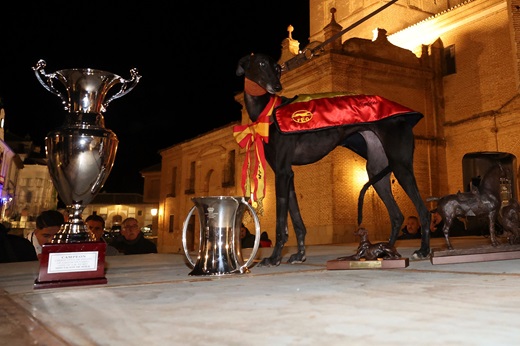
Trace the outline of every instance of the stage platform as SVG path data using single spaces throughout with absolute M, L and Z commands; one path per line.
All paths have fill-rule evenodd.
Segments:
M 0 344 L 11 345 L 257 345 L 520 345 L 520 259 L 514 259 L 435 265 L 429 260 L 411 261 L 403 268 L 374 267 L 343 270 L 327 270 L 327 261 L 354 254 L 358 243 L 347 244 L 308 246 L 306 263 L 292 265 L 284 263 L 276 267 L 252 267 L 249 274 L 191 277 L 183 254 L 155 254 L 107 257 L 107 283 L 98 285 L 42 289 L 32 288 L 39 269 L 38 262 L 0 264 Z M 450 239 L 455 247 L 481 246 L 490 240 L 483 237 L 459 237 Z M 419 246 L 419 240 L 403 240 L 396 243 L 399 254 L 408 259 Z M 445 239 L 432 239 L 432 248 L 442 249 Z M 295 248 L 287 246 L 284 250 L 286 261 Z M 272 250 L 263 248 L 257 258 L 268 256 Z

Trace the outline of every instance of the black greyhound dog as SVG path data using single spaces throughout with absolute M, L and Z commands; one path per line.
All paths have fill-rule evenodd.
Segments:
M 390 246 L 394 245 L 404 218 L 391 192 L 390 173 L 392 172 L 415 206 L 419 216 L 423 232 L 421 247 L 413 253 L 412 259 L 426 259 L 430 254 L 429 212 L 424 203 L 419 192 L 413 169 L 414 139 L 412 128 L 422 118 L 422 114 L 411 111 L 416 116 L 395 115 L 384 119 L 347 125 L 333 125 L 317 130 L 292 133 L 281 133 L 279 124 L 271 116 L 268 134 L 268 141 L 262 141 L 265 157 L 275 174 L 276 212 L 276 239 L 274 248 L 270 257 L 263 258 L 258 266 L 278 266 L 281 262 L 283 248 L 288 239 L 288 213 L 291 218 L 297 238 L 298 251 L 290 256 L 288 263 L 301 263 L 306 260 L 305 247 L 306 229 L 300 213 L 295 191 L 293 165 L 304 165 L 313 163 L 321 159 L 338 146 L 349 148 L 367 160 L 366 167 L 371 183 L 387 208 L 391 223 Z M 274 95 L 283 89 L 280 80 L 282 68 L 275 60 L 265 54 L 251 54 L 240 59 L 236 74 L 245 77 L 244 99 L 246 109 L 253 124 L 257 121 L 268 104 L 273 105 L 273 99 L 281 101 L 282 105 L 277 104 L 276 112 L 284 108 L 289 99 Z M 294 121 L 306 122 L 308 118 Z

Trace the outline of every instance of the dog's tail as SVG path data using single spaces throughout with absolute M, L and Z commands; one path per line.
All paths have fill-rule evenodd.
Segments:
M 432 202 L 436 201 L 437 203 L 441 198 L 439 197 L 431 196 L 427 198 L 426 197 L 426 202 Z M 438 212 L 438 210 L 437 206 L 429 211 L 431 212 L 429 213 L 433 213 Z
M 370 178 L 368 182 L 364 185 L 360 192 L 360 194 L 358 200 L 358 226 L 360 226 L 362 222 L 362 212 L 364 197 L 368 188 L 380 180 L 392 171 L 389 165 L 377 174 Z

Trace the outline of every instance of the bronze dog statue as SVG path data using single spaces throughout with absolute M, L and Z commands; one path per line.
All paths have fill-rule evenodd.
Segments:
M 444 222 L 443 232 L 446 240 L 447 248 L 453 250 L 449 237 L 449 231 L 454 219 L 458 217 L 477 216 L 487 216 L 489 224 L 489 230 L 491 242 L 493 246 L 499 245 L 496 235 L 495 224 L 502 205 L 500 194 L 501 190 L 500 187 L 501 179 L 507 178 L 507 171 L 499 164 L 491 167 L 486 173 L 477 187 L 468 192 L 461 192 L 444 196 L 440 198 L 430 198 L 427 200 L 437 200 L 437 205 L 436 210 L 441 216 Z
M 358 260 L 363 259 L 367 260 L 388 259 L 398 259 L 402 257 L 396 250 L 395 246 L 391 245 L 387 242 L 371 243 L 368 239 L 368 231 L 364 228 L 359 228 L 354 234 L 361 237 L 359 245 L 355 254 L 350 256 L 340 257 L 339 260 Z

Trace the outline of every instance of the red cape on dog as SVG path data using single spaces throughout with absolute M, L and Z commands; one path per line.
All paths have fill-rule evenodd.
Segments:
M 326 94 L 299 95 L 287 104 L 282 104 L 277 107 L 274 113 L 277 126 L 280 131 L 284 133 L 318 130 L 324 128 L 373 122 L 381 120 L 385 118 L 397 115 L 411 115 L 409 120 L 413 127 L 424 115 L 409 108 L 376 95 L 349 95 L 333 93 L 324 93 Z

